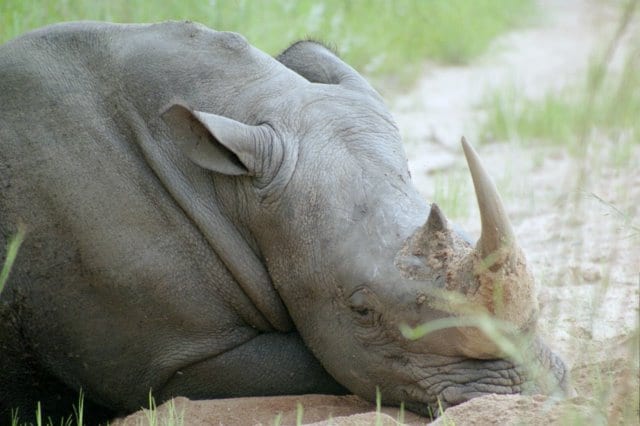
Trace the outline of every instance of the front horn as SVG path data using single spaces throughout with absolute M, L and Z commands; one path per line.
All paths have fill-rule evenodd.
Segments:
M 529 330 L 535 325 L 538 309 L 534 280 L 526 264 L 526 259 L 517 244 L 511 224 L 507 216 L 501 199 L 493 182 L 482 165 L 478 155 L 472 146 L 462 137 L 462 145 L 472 177 L 481 217 L 481 236 L 474 249 L 468 255 L 469 262 L 465 263 L 472 270 L 458 276 L 472 276 L 476 281 L 475 291 L 467 293 L 467 301 L 473 305 L 485 309 L 491 317 L 511 324 L 520 332 Z M 489 341 L 488 337 L 477 328 L 471 327 L 461 327 L 460 331 L 465 338 L 463 346 L 467 355 L 485 358 L 499 353 L 494 343 Z
M 476 249 L 483 258 L 493 264 L 487 266 L 493 271 L 498 270 L 501 266 L 497 259 L 505 256 L 499 256 L 500 252 L 510 251 L 516 248 L 513 230 L 510 222 L 507 216 L 500 196 L 492 180 L 484 168 L 475 149 L 463 137 L 461 141 L 472 178 L 481 218 L 481 236 L 476 245 Z

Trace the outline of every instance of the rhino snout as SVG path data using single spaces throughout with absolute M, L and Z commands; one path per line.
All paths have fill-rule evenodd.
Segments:
M 428 357 L 419 361 L 429 362 L 429 366 L 406 366 L 418 376 L 414 384 L 404 387 L 398 393 L 399 402 L 404 402 L 407 409 L 426 416 L 437 417 L 443 410 L 481 396 L 492 394 L 502 395 L 517 394 L 545 394 L 565 396 L 571 396 L 573 392 L 569 385 L 567 368 L 561 359 L 540 342 L 536 342 L 539 357 L 525 365 L 518 365 L 511 361 L 502 359 L 484 360 L 464 358 Z M 383 391 L 383 401 L 385 396 Z

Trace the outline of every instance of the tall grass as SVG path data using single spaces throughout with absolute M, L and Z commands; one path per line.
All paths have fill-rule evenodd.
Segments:
M 488 115 L 481 134 L 484 140 L 518 140 L 525 144 L 547 143 L 569 147 L 573 153 L 585 153 L 587 144 L 594 140 L 609 140 L 613 146 L 613 158 L 622 163 L 628 160 L 631 144 L 640 141 L 640 34 L 636 34 L 620 70 L 611 70 L 613 59 L 621 44 L 620 40 L 628 30 L 637 14 L 639 0 L 627 1 L 617 32 L 601 55 L 595 56 L 586 74 L 577 86 L 554 92 L 550 92 L 540 99 L 521 98 L 515 88 L 502 89 L 488 96 L 486 107 Z
M 502 89 L 488 97 L 485 108 L 489 115 L 482 131 L 484 141 L 515 141 L 530 148 L 543 145 L 568 153 L 575 166 L 575 174 L 570 182 L 557 182 L 567 199 L 551 201 L 549 208 L 557 210 L 559 202 L 567 211 L 560 215 L 566 228 L 579 226 L 579 217 L 597 203 L 615 217 L 615 230 L 602 226 L 600 232 L 612 232 L 607 237 L 612 246 L 601 249 L 612 251 L 602 256 L 612 261 L 629 239 L 638 243 L 640 236 L 636 202 L 619 207 L 605 199 L 618 191 L 626 194 L 634 180 L 617 187 L 605 188 L 604 197 L 586 190 L 594 180 L 606 179 L 599 168 L 615 173 L 630 171 L 629 176 L 637 176 L 640 148 L 640 34 L 630 33 L 639 30 L 640 0 L 621 1 L 621 16 L 617 30 L 602 51 L 596 55 L 581 81 L 574 85 L 535 99 L 520 98 L 516 86 Z M 638 424 L 640 412 L 640 329 L 637 315 L 635 326 L 624 335 L 625 342 L 619 345 L 611 339 L 593 345 L 590 339 L 577 339 L 573 346 L 579 354 L 571 354 L 581 362 L 573 369 L 580 374 L 580 396 L 587 399 L 593 417 L 585 419 L 583 412 L 569 406 L 560 419 L 561 424 Z M 526 361 L 526 347 L 511 337 L 501 324 L 490 318 L 458 318 L 436 321 L 414 329 L 405 327 L 403 331 L 407 337 L 416 338 L 437 329 L 463 325 L 473 325 L 483 330 L 491 340 L 513 359 Z M 615 285 L 628 285 L 615 276 L 611 265 L 605 260 L 602 266 L 602 276 L 594 292 L 590 317 L 593 324 L 603 320 L 601 312 L 608 310 L 604 295 Z M 569 262 L 586 260 L 582 241 L 576 241 L 562 258 L 556 259 L 564 270 Z M 572 291 L 577 304 L 590 296 L 582 290 L 590 285 L 583 283 L 581 287 L 573 283 Z M 605 359 L 598 351 L 608 344 L 616 347 L 611 348 L 611 359 Z M 620 360 L 614 351 L 623 349 L 627 359 Z M 553 285 L 559 287 L 566 284 L 560 277 Z M 640 270 L 634 278 L 640 287 Z M 625 44 L 621 41 L 628 36 L 632 41 Z M 613 61 L 616 56 L 622 56 L 622 62 Z M 614 366 L 607 362 L 621 362 Z
M 178 410 L 174 400 L 170 400 L 160 407 L 158 407 L 153 396 L 149 392 L 148 403 L 148 407 L 142 409 L 144 417 L 137 419 L 136 426 L 182 426 L 185 424 L 184 419 L 184 409 Z M 73 407 L 74 413 L 66 418 L 59 421 L 60 426 L 84 426 L 85 422 L 84 411 L 84 393 L 80 391 L 78 405 Z M 39 401 L 35 414 L 35 426 L 57 426 L 50 417 L 46 417 L 46 413 L 42 410 Z M 12 417 L 11 426 L 26 426 L 32 423 L 26 423 L 21 421 L 19 415 L 21 413 L 14 412 Z
M 146 22 L 173 19 L 187 19 L 203 23 L 215 29 L 235 31 L 244 34 L 253 44 L 271 54 L 277 53 L 293 40 L 310 37 L 320 39 L 337 46 L 345 59 L 361 71 L 371 75 L 392 77 L 404 81 L 415 77 L 421 64 L 427 59 L 456 64 L 466 63 L 484 51 L 493 38 L 516 25 L 524 24 L 534 9 L 532 0 L 398 0 L 394 1 L 380 0 L 277 0 L 261 1 L 239 0 L 189 0 L 165 2 L 160 6 L 149 0 L 55 0 L 43 2 L 38 0 L 3 0 L 0 4 L 0 43 L 31 29 L 56 22 L 74 20 L 101 20 L 121 22 Z
M 558 92 L 547 93 L 542 99 L 520 99 L 512 88 L 492 94 L 487 103 L 489 114 L 483 130 L 482 140 L 496 140 L 500 141 L 517 140 L 525 144 L 551 144 L 569 147 L 575 153 L 585 152 L 585 137 L 610 140 L 612 147 L 611 157 L 617 162 L 624 163 L 629 160 L 630 142 L 640 140 L 640 50 L 638 55 L 629 55 L 621 72 L 608 75 L 602 89 L 597 91 L 593 99 L 589 99 L 590 95 L 589 84 L 590 78 L 586 75 L 581 86 L 568 88 Z M 596 74 L 602 65 L 594 63 L 590 68 L 589 75 Z
M 11 238 L 7 246 L 6 253 L 6 258 L 0 271 L 0 293 L 2 292 L 5 286 L 14 263 L 17 256 L 20 245 L 21 245 L 25 235 L 25 230 L 24 226 L 19 226 L 16 235 Z
M 180 426 L 184 425 L 184 410 L 178 411 L 175 405 L 175 401 L 173 399 L 167 402 L 162 413 L 160 413 L 154 397 L 150 391 L 148 401 L 149 406 L 144 411 L 146 422 L 144 420 L 139 422 L 139 426 Z

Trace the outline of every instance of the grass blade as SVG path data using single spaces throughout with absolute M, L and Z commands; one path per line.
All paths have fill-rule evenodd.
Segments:
M 19 225 L 17 234 L 12 237 L 8 244 L 7 249 L 7 253 L 6 258 L 4 264 L 0 273 L 0 293 L 3 290 L 7 280 L 12 267 L 17 256 L 18 250 L 24 239 L 25 233 L 26 231 L 24 225 Z

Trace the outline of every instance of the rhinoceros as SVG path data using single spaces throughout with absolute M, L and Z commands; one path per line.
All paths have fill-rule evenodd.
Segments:
M 96 422 L 144 407 L 151 392 L 158 402 L 180 395 L 195 399 L 307 393 L 353 393 L 374 401 L 378 392 L 384 404 L 401 404 L 424 415 L 487 393 L 552 392 L 569 388 L 565 364 L 535 335 L 537 309 L 534 282 L 495 188 L 470 144 L 462 142 L 480 206 L 482 233 L 475 245 L 454 228 L 437 206 L 423 201 L 412 183 L 398 129 L 378 92 L 359 74 L 320 42 L 299 41 L 274 58 L 251 46 L 240 34 L 215 31 L 189 21 L 130 25 L 84 22 L 53 25 L 5 43 L 0 50 L 0 244 L 3 248 L 20 224 L 28 231 L 2 296 L 0 332 L 0 409 L 4 422 L 14 409 L 24 418 L 33 414 L 38 400 L 46 417 L 66 416 L 84 393 L 85 419 Z M 481 314 L 512 326 L 512 334 L 531 336 L 526 350 L 539 373 L 519 362 L 483 327 L 465 320 Z M 462 320 L 415 340 L 407 337 L 406 329 L 449 319 Z

